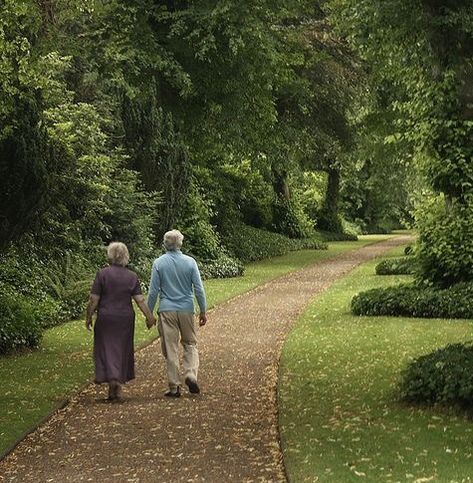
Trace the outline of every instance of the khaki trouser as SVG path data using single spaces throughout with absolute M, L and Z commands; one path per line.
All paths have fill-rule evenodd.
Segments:
M 183 360 L 184 372 L 184 377 L 197 381 L 197 376 L 199 364 L 199 357 L 197 347 L 197 334 L 194 314 L 189 312 L 161 312 L 159 315 L 159 331 L 161 335 L 161 341 L 162 353 L 166 359 L 167 373 L 170 390 L 175 391 L 180 384 L 179 363 L 179 342 L 181 342 L 184 350 Z

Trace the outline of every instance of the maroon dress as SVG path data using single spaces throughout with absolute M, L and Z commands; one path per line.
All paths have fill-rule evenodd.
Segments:
M 97 319 L 94 328 L 95 383 L 102 383 L 116 380 L 123 383 L 134 378 L 134 335 L 135 315 L 132 304 L 132 296 L 142 294 L 137 274 L 119 265 L 110 265 L 97 273 L 91 292 L 96 295 L 100 296 Z

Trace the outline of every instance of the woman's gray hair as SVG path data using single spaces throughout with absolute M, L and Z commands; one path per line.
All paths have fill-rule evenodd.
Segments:
M 127 247 L 124 243 L 120 242 L 113 242 L 108 245 L 107 250 L 107 256 L 109 263 L 124 266 L 128 265 L 129 261 L 129 252 Z
M 163 243 L 164 247 L 167 251 L 171 251 L 180 250 L 182 246 L 184 237 L 182 233 L 178 230 L 172 230 L 165 233 L 163 239 Z

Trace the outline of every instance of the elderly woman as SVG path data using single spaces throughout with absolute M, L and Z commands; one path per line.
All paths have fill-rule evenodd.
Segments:
M 148 329 L 155 325 L 156 320 L 146 304 L 142 293 L 137 275 L 126 267 L 129 261 L 129 253 L 125 243 L 115 242 L 109 245 L 107 251 L 109 266 L 100 270 L 97 274 L 91 290 L 86 319 L 86 328 L 91 331 L 93 314 L 97 309 L 97 317 L 94 330 L 95 383 L 109 383 L 109 391 L 108 400 L 115 402 L 121 400 L 121 385 L 135 377 L 134 370 L 134 329 L 135 315 L 132 304 L 133 298 L 146 318 Z

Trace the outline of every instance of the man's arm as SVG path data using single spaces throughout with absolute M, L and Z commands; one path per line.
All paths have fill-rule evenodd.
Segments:
M 200 311 L 199 318 L 199 322 L 201 326 L 205 325 L 207 321 L 206 312 L 206 297 L 199 270 L 196 261 L 194 264 L 192 275 L 192 282 L 194 287 L 194 291 L 196 296 Z
M 143 314 L 146 318 L 146 324 L 149 330 L 153 325 L 156 325 L 156 319 L 149 308 L 146 303 L 143 295 L 139 294 L 138 295 L 134 295 L 133 298 L 142 312 Z
M 157 262 L 155 261 L 152 267 L 150 283 L 148 297 L 147 304 L 152 314 L 154 311 L 160 291 L 160 279 L 159 272 L 157 266 Z

